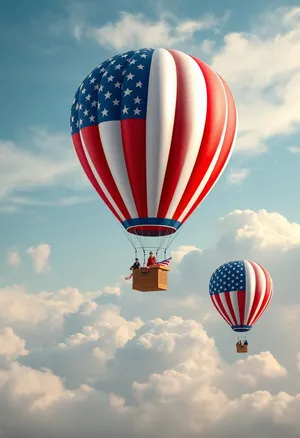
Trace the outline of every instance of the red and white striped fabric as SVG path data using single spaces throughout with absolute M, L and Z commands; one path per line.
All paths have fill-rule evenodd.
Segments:
M 251 261 L 241 260 L 243 261 L 234 261 L 226 263 L 219 267 L 213 274 L 210 280 L 209 289 L 211 298 L 214 305 L 217 310 L 223 318 L 231 327 L 234 331 L 241 332 L 248 332 L 267 308 L 271 300 L 273 293 L 273 282 L 268 272 L 263 266 Z
M 99 195 L 128 232 L 145 236 L 160 236 L 176 232 L 208 194 L 226 167 L 234 146 L 237 130 L 237 111 L 233 97 L 225 81 L 211 68 L 201 60 L 179 51 L 160 48 L 132 51 L 117 55 L 103 62 L 88 75 L 76 92 L 71 111 L 71 127 L 73 143 L 82 167 Z

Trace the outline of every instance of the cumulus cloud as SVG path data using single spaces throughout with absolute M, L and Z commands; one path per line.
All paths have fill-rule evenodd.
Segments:
M 56 133 L 52 133 L 44 129 L 38 128 L 31 128 L 28 133 L 28 143 L 19 143 L 0 139 L 0 173 L 1 177 L 0 192 L 0 211 L 6 213 L 12 213 L 18 210 L 21 206 L 30 205 L 65 205 L 72 205 L 85 201 L 81 196 L 76 197 L 72 196 L 56 199 L 48 203 L 37 198 L 29 198 L 24 195 L 24 191 L 37 189 L 42 187 L 45 188 L 53 187 L 56 183 L 68 189 L 80 188 L 85 186 L 86 181 L 78 163 L 76 156 L 73 151 L 71 139 L 64 134 Z
M 241 169 L 231 169 L 229 173 L 228 180 L 229 184 L 239 184 L 243 182 L 249 175 L 250 172 L 249 169 L 243 168 Z
M 49 256 L 50 258 L 51 248 L 49 244 L 40 244 L 39 246 L 35 247 L 30 247 L 27 249 L 27 253 L 32 256 L 35 271 L 40 274 L 51 268 L 48 265 Z
M 108 47 L 118 51 L 123 50 L 141 47 L 157 47 L 161 46 L 168 47 L 181 44 L 191 40 L 198 31 L 217 28 L 228 18 L 227 14 L 221 18 L 211 14 L 195 19 L 180 19 L 169 12 L 163 14 L 156 20 L 151 20 L 145 15 L 141 13 L 136 13 L 120 12 L 119 18 L 113 22 L 108 23 L 101 27 L 96 28 L 88 25 L 84 25 L 81 20 L 79 25 L 74 23 L 74 36 L 80 40 L 83 36 L 94 39 L 103 47 Z
M 183 245 L 176 248 L 176 249 L 172 251 L 172 267 L 174 267 L 180 263 L 184 256 L 191 252 L 192 251 L 196 251 L 201 252 L 201 249 L 200 249 L 193 245 Z
M 19 356 L 23 356 L 29 353 L 25 348 L 25 341 L 15 334 L 11 327 L 6 327 L 0 330 L 0 356 L 4 356 L 10 359 L 14 359 Z
M 21 258 L 18 252 L 11 249 L 9 249 L 8 252 L 7 257 L 7 261 L 9 265 L 10 266 L 14 267 L 18 267 L 21 263 Z
M 200 45 L 195 35 L 199 30 L 210 29 L 219 30 L 228 18 L 228 13 L 223 18 L 212 15 L 193 19 L 181 19 L 169 13 L 164 13 L 157 19 L 150 19 L 139 13 L 120 13 L 119 19 L 97 28 L 84 23 L 80 19 L 80 26 L 75 27 L 75 34 L 78 39 L 86 37 L 95 39 L 101 46 L 110 48 L 116 51 L 142 47 L 172 47 L 190 52 L 192 47 L 195 56 L 208 56 L 207 62 L 225 79 L 231 88 L 237 104 L 239 115 L 239 129 L 236 150 L 249 154 L 259 154 L 265 152 L 272 138 L 277 135 L 291 135 L 299 129 L 300 118 L 297 103 L 298 84 L 300 79 L 300 62 L 297 54 L 300 48 L 300 7 L 283 7 L 257 16 L 246 32 L 229 32 L 224 35 L 221 45 L 212 39 L 205 39 Z
M 127 285 L 107 287 L 100 291 L 84 292 L 69 287 L 52 293 L 44 291 L 34 294 L 19 285 L 0 289 L 0 401 L 1 405 L 0 420 L 3 436 L 46 437 L 66 436 L 74 438 L 88 433 L 91 438 L 103 433 L 108 437 L 116 436 L 153 438 L 158 435 L 191 438 L 201 435 L 205 438 L 213 438 L 220 435 L 227 437 L 250 436 L 261 433 L 269 438 L 293 437 L 300 426 L 297 412 L 300 408 L 300 395 L 295 388 L 295 382 L 299 378 L 300 346 L 297 337 L 290 336 L 300 324 L 300 304 L 291 306 L 286 303 L 288 286 L 297 283 L 298 270 L 293 269 L 291 276 L 288 270 L 293 252 L 300 254 L 299 224 L 293 224 L 279 214 L 265 211 L 237 210 L 222 218 L 219 225 L 219 234 L 214 245 L 201 251 L 192 246 L 182 246 L 173 251 L 178 254 L 176 271 L 170 275 L 170 289 L 167 294 L 144 295 L 127 293 Z M 210 274 L 224 258 L 248 258 L 254 254 L 272 273 L 275 285 L 274 301 L 260 322 L 254 327 L 249 336 L 249 355 L 235 357 L 235 335 L 214 310 L 207 294 L 207 286 Z M 155 316 L 148 318 L 152 305 Z M 279 286 L 283 276 L 284 287 Z M 280 302 L 280 296 L 284 297 L 285 303 Z
M 300 118 L 296 103 L 299 90 L 298 84 L 300 79 L 300 61 L 296 54 L 300 49 L 300 7 L 284 7 L 255 18 L 255 23 L 249 32 L 234 32 L 226 34 L 223 46 L 215 51 L 211 61 L 212 67 L 218 71 L 225 79 L 231 88 L 237 102 L 239 114 L 239 132 L 237 142 L 237 149 L 249 153 L 263 153 L 267 148 L 267 142 L 276 135 L 289 135 L 299 129 Z
M 258 355 L 249 356 L 246 360 L 240 360 L 236 362 L 235 367 L 238 377 L 240 380 L 248 382 L 251 386 L 256 384 L 259 379 L 264 378 L 274 379 L 284 377 L 287 375 L 287 370 L 281 365 L 278 362 L 270 352 L 263 352 Z
M 288 151 L 292 154 L 300 153 L 300 147 L 298 146 L 290 146 L 288 149 Z
M 249 210 L 235 210 L 220 220 L 221 230 L 225 233 L 229 231 L 229 227 L 234 230 L 234 235 L 235 241 L 244 242 L 249 242 L 254 249 L 262 248 L 269 249 L 273 249 L 277 247 L 282 251 L 285 251 L 299 245 L 300 243 L 300 225 L 296 223 L 291 223 L 283 216 L 276 212 L 270 213 L 263 209 L 256 212 Z M 232 228 L 234 224 L 236 228 Z

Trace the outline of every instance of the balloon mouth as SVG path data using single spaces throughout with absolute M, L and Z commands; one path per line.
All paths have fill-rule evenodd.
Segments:
M 234 330 L 236 332 L 241 332 L 241 333 L 249 331 L 252 327 L 251 325 L 233 325 L 235 326 L 231 326 L 232 330 Z
M 135 226 L 128 228 L 127 227 L 127 232 L 133 234 L 140 236 L 153 237 L 163 236 L 167 236 L 173 234 L 177 231 L 175 228 L 166 226 L 155 226 L 145 225 L 143 226 Z
M 175 233 L 181 227 L 182 223 L 173 219 L 159 218 L 137 218 L 133 219 L 129 219 L 121 223 L 128 233 L 140 236 L 152 237 L 165 236 L 171 235 Z

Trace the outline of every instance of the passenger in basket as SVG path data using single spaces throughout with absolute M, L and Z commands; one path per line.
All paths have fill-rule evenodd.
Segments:
M 147 266 L 150 267 L 156 265 L 157 261 L 156 262 L 156 258 L 151 251 L 150 251 L 147 263 Z
M 130 267 L 130 271 L 131 270 L 139 269 L 140 268 L 140 264 L 138 258 L 136 258 L 134 264 Z

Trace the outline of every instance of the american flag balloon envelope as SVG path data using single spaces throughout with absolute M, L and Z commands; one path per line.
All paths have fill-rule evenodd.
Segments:
M 271 277 L 267 270 L 262 266 L 252 261 L 241 260 L 239 261 L 231 261 L 218 267 L 211 277 L 209 285 L 209 291 L 212 302 L 219 313 L 235 332 L 242 333 L 248 332 L 264 312 L 270 303 L 273 293 L 273 282 Z M 245 336 L 239 336 L 237 344 L 237 352 L 242 353 L 247 352 L 248 343 Z
M 111 57 L 100 64 L 86 77 L 76 92 L 71 111 L 71 133 L 75 151 L 86 174 L 94 188 L 121 225 L 135 248 L 146 248 L 167 249 L 174 236 L 214 186 L 228 162 L 234 146 L 237 132 L 237 111 L 233 97 L 225 81 L 211 68 L 201 60 L 176 50 L 146 48 L 131 51 Z

